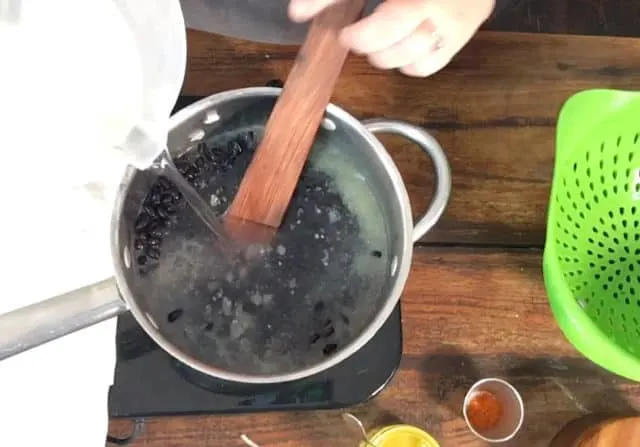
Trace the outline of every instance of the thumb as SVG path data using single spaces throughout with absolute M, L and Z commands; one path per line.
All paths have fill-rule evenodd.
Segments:
M 325 9 L 344 0 L 291 0 L 289 4 L 288 13 L 290 19 L 295 22 L 305 22 L 315 17 L 319 13 Z

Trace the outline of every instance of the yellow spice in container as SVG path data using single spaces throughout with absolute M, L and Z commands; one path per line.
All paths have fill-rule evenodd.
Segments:
M 408 425 L 392 425 L 373 431 L 369 437 L 369 442 L 376 447 L 439 447 L 439 445 L 433 437 L 424 431 L 416 427 Z M 371 447 L 371 445 L 363 441 L 359 447 Z

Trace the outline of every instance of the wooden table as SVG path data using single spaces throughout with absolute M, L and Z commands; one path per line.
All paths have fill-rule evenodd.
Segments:
M 449 207 L 438 226 L 416 247 L 413 268 L 402 299 L 404 342 L 404 359 L 392 383 L 375 400 L 352 410 L 369 427 L 396 421 L 423 426 L 445 446 L 484 446 L 470 433 L 461 417 L 460 401 L 471 382 L 486 376 L 505 376 L 522 392 L 526 410 L 525 424 L 513 446 L 545 446 L 565 423 L 588 412 L 630 413 L 640 410 L 640 386 L 606 372 L 579 355 L 563 336 L 551 315 L 542 281 L 541 260 L 549 188 L 553 165 L 555 122 L 561 104 L 574 92 L 591 87 L 640 88 L 640 39 L 481 32 L 447 69 L 428 79 L 411 79 L 396 73 L 375 70 L 357 56 L 349 59 L 333 100 L 360 118 L 382 116 L 416 122 L 433 132 L 447 152 L 453 172 L 453 192 Z M 239 435 L 245 432 L 262 446 L 357 446 L 356 439 L 341 422 L 338 411 L 233 416 L 183 417 L 151 420 L 136 446 L 165 447 L 242 446 Z M 183 94 L 202 95 L 240 87 L 262 85 L 271 78 L 284 78 L 294 58 L 296 49 L 250 43 L 189 31 L 189 61 Z M 427 207 L 432 183 L 430 162 L 414 147 L 393 137 L 382 139 L 405 178 L 416 216 Z M 111 434 L 126 433 L 128 421 L 112 421 Z

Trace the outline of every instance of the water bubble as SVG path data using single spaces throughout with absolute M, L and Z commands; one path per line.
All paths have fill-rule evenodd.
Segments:
M 223 313 L 227 316 L 231 316 L 233 312 L 233 303 L 226 297 L 223 298 L 222 309 Z
M 263 302 L 263 296 L 258 292 L 256 292 L 250 296 L 250 298 L 251 302 L 257 306 L 261 305 Z

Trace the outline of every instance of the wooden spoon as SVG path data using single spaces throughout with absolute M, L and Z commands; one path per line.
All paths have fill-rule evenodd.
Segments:
M 346 0 L 329 8 L 315 18 L 266 125 L 264 137 L 256 152 L 225 218 L 225 226 L 233 238 L 267 242 L 281 223 L 299 179 L 301 172 L 306 161 L 348 52 L 338 41 L 338 35 L 344 27 L 356 21 L 361 16 L 365 0 Z

